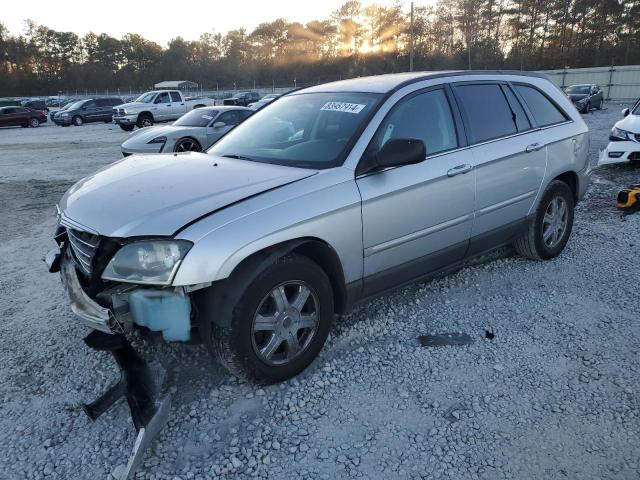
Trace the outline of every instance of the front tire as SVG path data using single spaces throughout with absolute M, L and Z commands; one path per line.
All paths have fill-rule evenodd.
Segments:
M 144 128 L 148 127 L 153 126 L 154 123 L 152 115 L 144 114 L 138 117 L 136 124 L 139 128 Z
M 602 110 L 603 100 L 600 100 L 600 101 L 597 106 L 596 109 L 598 110 Z
M 307 368 L 319 353 L 328 335 L 334 311 L 332 287 L 326 274 L 318 265 L 305 256 L 291 254 L 279 259 L 259 274 L 246 289 L 233 309 L 230 325 L 225 328 L 205 318 L 212 328 L 206 328 L 205 343 L 220 362 L 229 372 L 241 378 L 262 384 L 278 382 L 291 378 Z
M 128 132 L 132 131 L 135 127 L 135 125 L 131 125 L 119 124 L 119 127 L 124 131 Z
M 82 117 L 80 116 L 75 116 L 74 118 L 73 116 L 72 122 L 74 125 L 78 127 L 82 126 L 84 122 Z
M 583 113 L 589 113 L 589 112 L 591 108 L 591 104 L 589 100 L 585 106 L 582 112 Z
M 30 127 L 35 128 L 37 128 L 40 124 L 40 123 L 39 119 L 35 118 L 31 118 L 29 122 Z
M 174 152 L 180 153 L 181 152 L 187 152 L 191 151 L 196 152 L 201 152 L 202 148 L 198 141 L 189 137 L 180 138 L 176 143 L 174 148 Z
M 556 257 L 563 251 L 571 234 L 574 218 L 574 210 L 575 204 L 573 194 L 568 185 L 562 181 L 554 180 L 549 185 L 543 195 L 533 218 L 530 222 L 526 233 L 515 241 L 514 248 L 523 257 L 535 260 L 546 260 Z

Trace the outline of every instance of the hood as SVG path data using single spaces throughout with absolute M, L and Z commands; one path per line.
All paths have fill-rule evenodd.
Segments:
M 152 103 L 134 102 L 129 102 L 131 103 L 120 104 L 113 108 L 121 109 L 125 109 L 129 110 L 140 109 L 148 108 L 153 105 Z
M 586 94 L 568 94 L 568 97 L 572 100 L 570 101 L 575 102 L 583 99 L 589 96 Z
M 614 127 L 636 134 L 640 134 L 640 115 L 629 114 L 629 115 L 625 117 L 621 120 L 616 123 Z
M 82 180 L 69 189 L 60 201 L 59 208 L 64 217 L 101 235 L 112 237 L 155 236 L 170 236 L 188 223 L 233 203 L 263 192 L 314 175 L 315 170 L 281 166 L 219 157 L 201 153 L 130 156 Z

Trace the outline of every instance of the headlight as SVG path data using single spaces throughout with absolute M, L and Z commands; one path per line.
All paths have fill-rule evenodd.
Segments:
M 67 113 L 61 113 L 60 116 L 63 117 L 69 117 L 69 114 Z
M 165 136 L 159 136 L 149 141 L 148 144 L 162 144 L 166 143 L 167 139 L 167 137 Z
M 128 113 L 127 109 L 122 109 L 122 113 L 125 115 L 129 114 Z
M 631 140 L 630 136 L 630 132 L 614 127 L 611 131 L 609 139 L 611 141 L 624 141 Z
M 123 246 L 109 262 L 102 275 L 103 280 L 109 280 L 141 284 L 166 285 L 170 284 L 182 260 L 193 245 L 191 242 L 183 240 L 150 240 L 146 241 L 137 241 Z

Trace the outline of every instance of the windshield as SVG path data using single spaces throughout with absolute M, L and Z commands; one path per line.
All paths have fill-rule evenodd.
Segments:
M 65 109 L 67 110 L 75 110 L 80 108 L 86 101 L 87 100 L 79 100 L 81 101 L 77 101 Z
M 571 86 L 567 88 L 567 93 L 572 94 L 589 94 L 590 92 L 590 86 L 588 85 L 574 85 L 576 86 Z
M 226 135 L 209 150 L 211 154 L 290 166 L 319 169 L 332 167 L 341 163 L 348 148 L 381 98 L 381 94 L 355 93 L 308 93 L 284 97 L 266 106 Z
M 152 101 L 155 97 L 156 96 L 156 92 L 150 92 L 143 94 L 135 100 L 136 102 L 145 103 L 151 103 Z
M 635 104 L 633 108 L 632 109 L 631 113 L 635 115 L 640 115 L 640 98 Z
M 187 113 L 178 119 L 177 121 L 173 123 L 174 126 L 195 127 L 204 127 L 208 125 L 218 113 L 218 110 L 207 108 L 197 108 Z

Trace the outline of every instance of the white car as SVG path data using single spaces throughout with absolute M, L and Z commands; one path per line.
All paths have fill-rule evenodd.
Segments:
M 220 106 L 216 107 L 202 107 L 188 112 L 171 125 L 159 126 L 144 128 L 131 135 L 121 146 L 122 154 L 126 157 L 132 154 L 153 154 L 171 152 L 202 151 L 207 149 L 226 133 L 251 115 L 253 111 L 245 107 L 227 106 Z
M 626 108 L 622 110 L 624 118 L 616 123 L 611 131 L 609 138 L 610 142 L 607 147 L 601 154 L 599 161 L 599 165 L 636 161 L 640 161 L 640 99 L 635 104 L 632 109 Z

